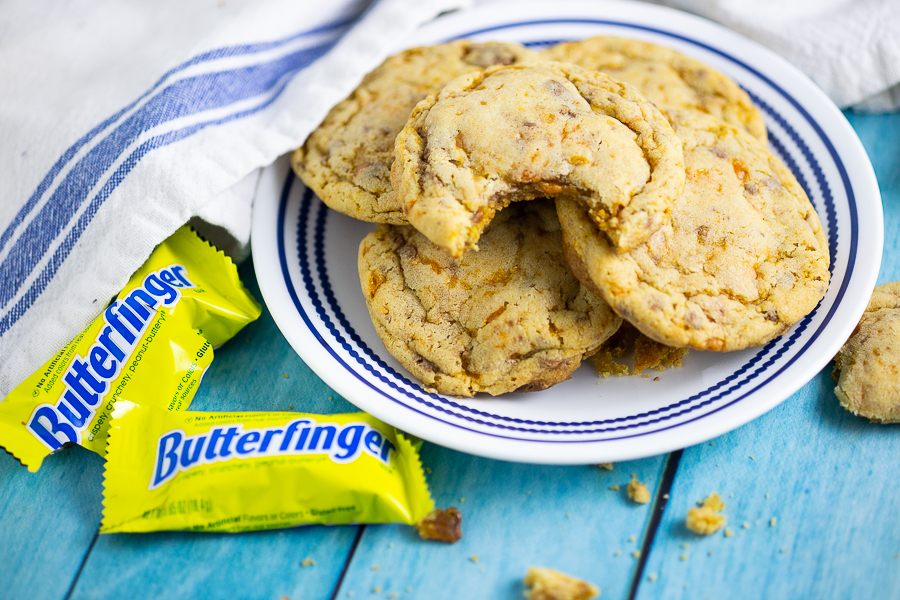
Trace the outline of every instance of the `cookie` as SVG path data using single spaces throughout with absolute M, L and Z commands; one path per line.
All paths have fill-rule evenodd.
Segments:
M 753 104 L 748 94 L 729 78 L 711 67 L 668 48 L 645 42 L 614 37 L 596 37 L 585 40 L 559 44 L 542 51 L 540 56 L 547 60 L 572 62 L 586 68 L 603 72 L 617 80 L 629 83 L 639 90 L 664 113 L 673 110 L 696 110 L 707 113 L 732 126 L 743 129 L 764 143 L 767 141 L 767 131 L 761 114 Z
M 405 206 L 410 224 L 456 258 L 477 245 L 480 234 L 496 212 L 513 201 L 560 195 L 575 198 L 587 206 L 593 219 L 619 249 L 627 250 L 643 242 L 666 221 L 670 207 L 683 186 L 684 173 L 680 143 L 663 115 L 632 87 L 568 63 L 540 62 L 496 67 L 457 78 L 438 93 L 419 102 L 397 139 L 391 181 L 398 198 Z
M 813 310 L 825 293 L 829 279 L 828 245 L 818 217 L 801 186 L 786 167 L 753 137 L 710 116 L 692 112 L 673 115 L 673 126 L 683 142 L 687 178 L 683 194 L 676 200 L 670 220 L 643 245 L 627 253 L 619 253 L 599 231 L 582 205 L 569 199 L 556 201 L 564 236 L 566 253 L 577 276 L 610 303 L 613 309 L 649 337 L 666 345 L 718 351 L 736 350 L 759 345 L 787 331 L 791 325 Z
M 360 243 L 359 268 L 362 290 L 375 328 L 391 355 L 425 385 L 445 394 L 471 396 L 481 391 L 494 395 L 506 392 L 541 390 L 565 379 L 617 329 L 621 321 L 603 301 L 578 282 L 565 262 L 559 225 L 551 200 L 540 200 L 511 206 L 499 213 L 482 238 L 481 250 L 454 260 L 410 226 L 380 225 Z
M 369 222 L 403 224 L 407 222 L 404 208 L 397 202 L 390 184 L 390 168 L 393 161 L 394 139 L 405 124 L 416 103 L 460 75 L 498 64 L 511 64 L 535 58 L 533 53 L 519 44 L 494 42 L 476 43 L 465 39 L 440 45 L 410 49 L 388 59 L 365 77 L 358 87 L 348 97 L 333 108 L 319 126 L 292 156 L 292 165 L 295 172 L 329 207 L 352 217 Z
M 868 305 L 855 331 L 836 356 L 833 375 L 837 381 L 835 393 L 843 407 L 855 414 L 880 423 L 900 423 L 900 281 L 879 286 L 875 289 Z

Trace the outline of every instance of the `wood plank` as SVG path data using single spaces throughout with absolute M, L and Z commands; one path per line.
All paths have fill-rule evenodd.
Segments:
M 733 598 L 737 589 L 759 598 L 865 598 L 873 600 L 900 597 L 900 484 L 897 474 L 900 439 L 896 426 L 874 425 L 841 409 L 835 396 L 830 364 L 812 381 L 782 405 L 755 421 L 710 443 L 686 449 L 639 591 L 638 598 Z M 873 162 L 882 193 L 885 212 L 885 248 L 879 283 L 900 279 L 900 158 L 900 114 L 882 116 L 847 114 Z M 733 537 L 726 538 L 722 532 L 705 539 L 688 532 L 683 524 L 687 508 L 714 490 L 723 495 Z
M 223 598 L 248 597 L 320 599 L 330 598 L 359 527 L 327 527 L 313 526 L 288 530 L 234 534 L 198 534 L 173 532 L 141 535 L 117 534 L 99 536 L 74 589 L 72 599 L 133 597 L 150 598 Z M 318 379 L 289 346 L 265 308 L 261 317 L 218 350 L 190 409 L 207 411 L 292 410 L 319 413 L 353 412 L 357 410 Z M 246 261 L 240 268 L 241 279 L 257 298 L 261 298 L 251 263 Z M 317 563 L 303 568 L 300 562 L 309 557 Z
M 626 598 L 636 562 L 630 552 L 640 548 L 651 505 L 637 505 L 628 500 L 624 490 L 633 472 L 653 490 L 662 472 L 664 456 L 616 465 L 611 473 L 594 466 L 557 467 L 505 463 L 471 456 L 426 443 L 423 448 L 423 462 L 433 470 L 428 479 L 438 506 L 456 505 L 463 513 L 463 540 L 453 545 L 421 540 L 413 527 L 396 525 L 367 526 L 337 596 L 341 600 L 351 597 L 454 599 L 489 599 L 522 597 L 522 579 L 530 565 L 548 566 L 592 581 L 601 587 L 603 598 Z M 608 490 L 613 483 L 622 486 L 617 492 Z
M 80 448 L 69 448 L 47 458 L 38 473 L 31 473 L 10 454 L 0 451 L 0 524 L 2 539 L 0 547 L 0 598 L 61 599 L 65 597 L 95 536 L 100 520 L 100 485 L 103 461 L 100 456 Z

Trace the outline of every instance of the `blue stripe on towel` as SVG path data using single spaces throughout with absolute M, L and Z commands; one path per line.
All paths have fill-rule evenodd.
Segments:
M 51 182 L 81 148 L 162 85 L 175 73 L 195 64 L 219 58 L 270 50 L 305 36 L 330 30 L 336 34 L 330 41 L 298 51 L 269 62 L 227 71 L 203 74 L 173 82 L 122 122 L 83 157 L 78 162 L 53 191 L 49 199 L 23 231 L 0 266 L 0 306 L 7 306 L 43 258 L 52 243 L 68 225 L 88 199 L 91 190 L 131 144 L 142 134 L 160 124 L 269 94 L 264 104 L 221 118 L 193 125 L 149 139 L 130 155 L 95 196 L 30 288 L 0 320 L 0 335 L 4 334 L 30 307 L 53 277 L 100 206 L 143 156 L 152 150 L 175 142 L 210 126 L 241 118 L 268 106 L 282 91 L 291 77 L 330 49 L 349 20 L 303 32 L 281 40 L 220 49 L 198 56 L 166 74 L 149 90 L 128 106 L 96 127 L 63 154 L 0 239 L 1 250 L 48 189 Z

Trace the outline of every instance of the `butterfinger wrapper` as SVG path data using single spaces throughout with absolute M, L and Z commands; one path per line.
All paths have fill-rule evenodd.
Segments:
M 332 524 L 397 522 L 413 524 L 434 509 L 416 447 L 400 432 L 365 413 L 321 415 L 286 412 L 175 412 L 136 406 L 124 401 L 116 403 L 109 439 L 105 474 L 104 509 L 100 533 L 176 530 L 227 532 L 280 528 L 316 523 Z
M 34 472 L 46 456 L 67 444 L 77 444 L 101 454 L 105 451 L 110 415 L 118 399 L 175 411 L 188 408 L 213 357 L 213 350 L 262 313 L 260 307 L 238 278 L 237 269 L 230 259 L 199 238 L 190 228 L 183 227 L 157 247 L 139 270 L 135 272 L 121 293 L 89 326 L 0 402 L 0 444 Z

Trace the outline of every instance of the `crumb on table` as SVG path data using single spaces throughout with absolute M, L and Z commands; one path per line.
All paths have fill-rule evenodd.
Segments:
M 645 504 L 649 502 L 651 498 L 649 490 L 647 486 L 639 481 L 635 478 L 632 478 L 627 487 L 627 496 L 634 502 L 640 504 Z
M 540 567 L 530 567 L 523 582 L 530 589 L 525 592 L 525 597 L 529 600 L 586 600 L 596 597 L 600 594 L 600 590 L 592 584 L 552 569 Z
M 721 529 L 727 523 L 727 516 L 718 513 L 724 508 L 724 504 L 717 493 L 712 493 L 702 502 L 701 506 L 690 508 L 687 513 L 686 520 L 686 524 L 687 528 L 696 533 L 702 535 L 709 535 Z

